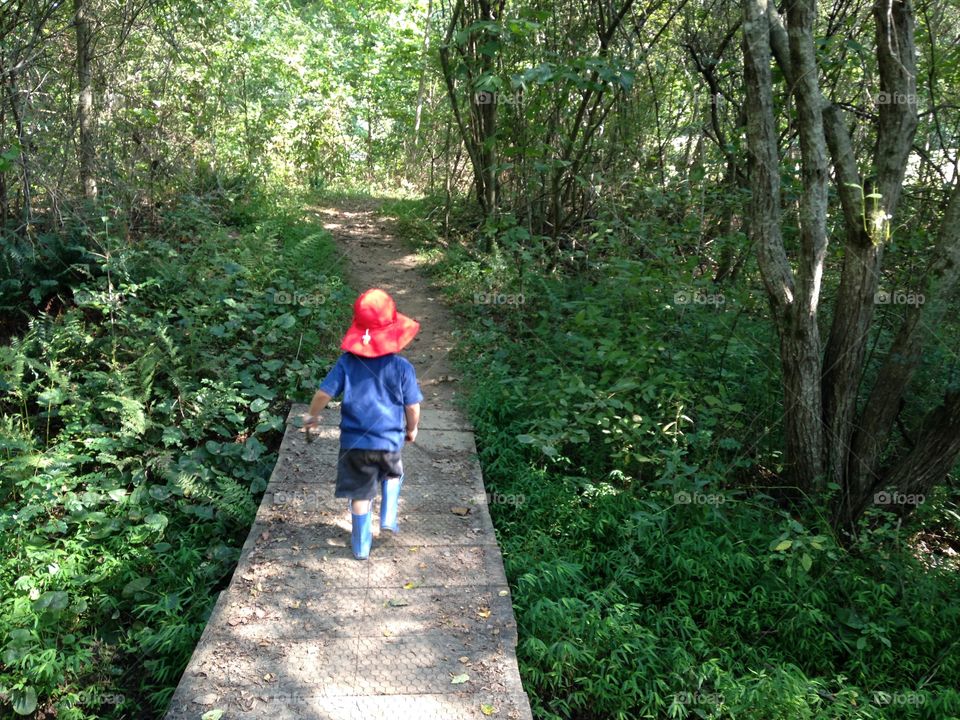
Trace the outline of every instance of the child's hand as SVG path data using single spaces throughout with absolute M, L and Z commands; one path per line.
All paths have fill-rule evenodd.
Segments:
M 319 425 L 319 414 L 331 400 L 331 396 L 322 390 L 317 390 L 311 402 L 308 412 L 303 415 L 304 425 L 304 429 L 307 434 Z
M 415 442 L 418 432 L 418 428 L 413 428 L 412 430 L 408 429 L 406 433 L 406 441 L 411 442 Z

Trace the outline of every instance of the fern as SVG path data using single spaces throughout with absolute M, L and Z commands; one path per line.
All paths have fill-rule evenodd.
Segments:
M 27 269 L 36 260 L 36 253 L 33 246 L 20 238 L 14 237 L 6 237 L 0 252 L 0 262 L 2 266 L 3 275 L 0 275 L 0 279 L 14 278 L 23 279 Z
M 338 339 L 317 328 L 342 324 L 345 309 L 332 302 L 301 309 L 302 333 L 278 326 L 277 318 L 292 313 L 271 298 L 270 272 L 281 273 L 285 291 L 315 292 L 330 253 L 328 233 L 276 216 L 255 233 L 249 226 L 238 236 L 202 219 L 196 227 L 203 240 L 172 253 L 164 240 L 147 238 L 134 244 L 97 237 L 111 244 L 111 279 L 119 303 L 105 300 L 103 269 L 59 261 L 79 251 L 69 239 L 50 245 L 50 267 L 37 274 L 37 283 L 55 277 L 83 277 L 56 292 L 66 301 L 47 316 L 17 290 L 16 307 L 33 314 L 0 350 L 0 535 L 8 539 L 0 564 L 0 648 L 14 662 L 0 662 L 0 716 L 8 708 L 3 689 L 21 685 L 69 720 L 89 720 L 97 710 L 95 701 L 78 700 L 77 687 L 100 687 L 109 672 L 109 689 L 143 703 L 168 697 L 190 654 L 218 586 L 230 572 L 258 507 L 253 488 L 262 488 L 283 431 L 283 404 L 299 390 L 303 375 L 288 369 L 298 350 L 312 354 L 335 348 Z M 0 247 L 0 307 L 13 290 L 2 281 L 4 272 L 28 276 L 39 261 L 27 246 Z M 101 706 L 98 717 L 129 717 L 131 706 Z M 89 647 L 99 648 L 92 661 Z
M 282 264 L 285 271 L 289 273 L 301 272 L 305 269 L 312 269 L 319 272 L 325 270 L 324 266 L 330 252 L 330 235 L 325 231 L 310 234 L 284 248 Z
M 240 525 L 248 525 L 256 513 L 256 506 L 249 491 L 230 477 L 222 476 L 217 478 L 217 496 L 214 503 L 218 511 L 224 512 Z
M 249 524 L 256 512 L 256 507 L 249 491 L 230 478 L 226 477 L 217 477 L 212 484 L 204 481 L 195 475 L 181 473 L 178 477 L 176 483 L 186 498 L 205 500 L 217 513 L 222 513 L 235 522 L 242 524 Z

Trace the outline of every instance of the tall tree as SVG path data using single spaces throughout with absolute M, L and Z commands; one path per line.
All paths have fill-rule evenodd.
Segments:
M 873 9 L 879 86 L 877 111 L 873 120 L 876 143 L 868 172 L 861 172 L 841 108 L 822 97 L 813 35 L 817 5 L 811 0 L 791 3 L 785 21 L 767 0 L 744 0 L 744 52 L 750 164 L 752 194 L 751 228 L 763 277 L 781 340 L 787 456 L 790 476 L 800 491 L 819 491 L 830 481 L 840 488 L 842 496 L 834 515 L 835 525 L 851 529 L 877 490 L 890 486 L 902 493 L 924 493 L 944 478 L 960 456 L 959 398 L 949 391 L 923 424 L 923 435 L 911 452 L 891 454 L 891 433 L 928 335 L 923 329 L 934 327 L 958 278 L 960 192 L 955 188 L 943 218 L 939 238 L 931 256 L 925 305 L 911 306 L 863 409 L 857 413 L 867 345 L 872 325 L 883 249 L 892 232 L 917 124 L 916 65 L 913 6 L 909 0 L 876 0 Z M 780 153 L 770 58 L 775 57 L 796 107 L 795 127 L 800 143 L 802 192 L 799 200 L 800 252 L 796 267 L 791 266 L 781 230 Z M 823 348 L 818 334 L 819 300 L 827 243 L 826 236 L 828 148 L 845 229 L 843 268 L 829 339 Z
M 91 25 L 89 15 L 89 0 L 74 0 L 75 26 L 77 46 L 76 57 L 78 88 L 78 103 L 77 110 L 79 130 L 79 175 L 83 194 L 88 199 L 96 199 L 98 192 L 96 173 L 96 150 L 94 134 L 94 114 L 92 68 L 92 58 L 93 50 Z
M 417 93 L 414 123 L 412 140 L 409 145 L 407 160 L 408 167 L 412 165 L 415 152 L 419 143 L 419 136 L 427 84 L 427 75 L 429 67 L 429 56 L 432 10 L 433 6 L 432 0 L 428 0 L 427 8 L 425 17 L 421 53 L 421 67 Z
M 442 70 L 456 124 L 471 161 L 477 199 L 484 216 L 496 215 L 499 192 L 499 174 L 497 166 L 497 147 L 498 87 L 495 83 L 495 69 L 500 30 L 498 23 L 502 18 L 504 1 L 473 0 L 468 4 L 463 0 L 456 1 L 439 54 Z M 462 107 L 456 80 L 462 73 L 467 91 L 466 107 Z M 457 52 L 460 64 L 455 69 L 450 50 Z

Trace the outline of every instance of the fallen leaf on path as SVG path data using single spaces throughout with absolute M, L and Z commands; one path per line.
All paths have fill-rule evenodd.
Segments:
M 465 664 L 469 662 L 469 657 L 467 656 L 460 656 L 462 657 L 458 658 L 460 663 Z
M 406 583 L 403 587 L 403 589 L 408 590 L 410 590 L 420 586 L 420 583 L 415 581 L 411 581 Z
M 486 607 L 482 607 L 477 610 L 478 617 L 486 619 L 490 617 L 491 613 L 490 609 Z
M 219 700 L 219 695 L 215 693 L 208 693 L 201 696 L 198 696 L 193 699 L 193 703 L 201 705 L 211 705 L 215 703 Z
M 435 378 L 431 378 L 427 379 L 421 381 L 421 386 L 426 385 L 434 385 L 439 384 L 445 382 L 454 382 L 460 379 L 456 376 L 448 375 L 440 375 Z
M 451 684 L 462 684 L 468 682 L 469 678 L 468 674 L 465 673 L 453 676 L 451 680 Z
M 471 510 L 469 507 L 461 506 L 456 506 L 451 508 L 451 512 L 458 516 L 465 517 L 470 514 Z
M 221 709 L 217 708 L 206 712 L 201 716 L 201 720 L 220 720 L 225 712 Z
M 480 709 L 483 715 L 490 716 L 497 712 L 497 708 L 490 704 L 481 704 Z
M 404 607 L 409 605 L 408 601 L 401 599 L 391 599 L 387 601 L 387 606 L 392 607 Z

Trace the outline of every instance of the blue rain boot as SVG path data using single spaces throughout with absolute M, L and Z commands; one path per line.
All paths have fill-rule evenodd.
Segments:
M 382 493 L 380 511 L 380 524 L 381 530 L 386 529 L 396 533 L 399 531 L 398 522 L 398 507 L 400 491 L 404 478 L 404 474 L 397 478 L 388 478 L 381 481 L 381 487 Z
M 351 545 L 355 558 L 359 560 L 363 560 L 368 558 L 372 541 L 372 520 L 371 513 L 369 510 L 366 514 L 359 515 L 351 512 L 352 520 Z

